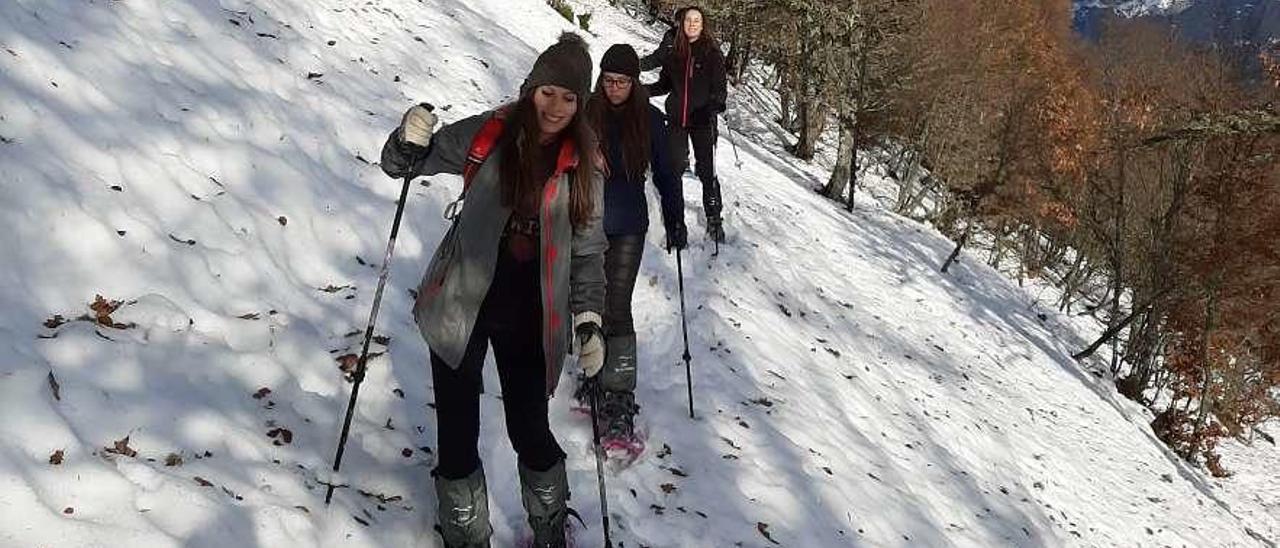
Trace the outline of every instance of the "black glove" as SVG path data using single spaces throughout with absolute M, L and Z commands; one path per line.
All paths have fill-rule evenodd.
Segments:
M 666 246 L 669 253 L 672 250 L 683 250 L 687 248 L 687 226 L 682 222 L 667 227 L 666 236 Z

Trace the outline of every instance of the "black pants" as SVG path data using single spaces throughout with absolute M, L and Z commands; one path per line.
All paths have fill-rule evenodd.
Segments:
M 504 239 L 493 282 L 486 297 L 460 367 L 453 370 L 433 352 L 431 358 L 437 420 L 437 466 L 435 473 L 447 479 L 461 479 L 475 471 L 481 463 L 478 451 L 480 420 L 480 395 L 483 389 L 482 370 L 488 346 L 492 344 L 498 371 L 508 435 L 521 463 L 535 471 L 546 471 L 566 456 L 549 428 L 545 365 L 543 355 L 540 289 L 537 258 L 522 262 L 513 259 Z
M 612 236 L 608 237 L 609 247 L 605 255 L 606 297 L 603 328 L 607 337 L 613 337 L 623 335 L 633 335 L 635 331 L 632 310 L 632 298 L 644 249 L 645 234 Z
M 682 177 L 689 165 L 688 151 L 690 142 L 692 142 L 695 163 L 694 172 L 703 185 L 703 199 L 705 211 L 708 216 L 719 216 L 722 209 L 720 190 L 715 167 L 715 147 L 718 137 L 718 130 L 714 121 L 710 126 L 681 128 L 678 122 L 673 122 L 669 130 L 670 160 L 673 173 L 678 177 Z

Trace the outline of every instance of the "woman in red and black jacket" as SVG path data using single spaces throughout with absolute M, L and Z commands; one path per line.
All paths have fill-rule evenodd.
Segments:
M 727 94 L 727 76 L 724 57 L 714 36 L 706 26 L 704 12 L 699 7 L 687 7 L 680 13 L 671 45 L 656 52 L 661 68 L 659 79 L 647 88 L 651 96 L 667 95 L 665 105 L 669 126 L 669 147 L 673 172 L 680 177 L 688 167 L 688 147 L 692 141 L 695 163 L 695 172 L 703 185 L 703 200 L 707 223 L 708 236 L 716 242 L 724 242 L 721 191 L 714 164 L 714 149 L 718 134 L 716 116 L 726 110 Z

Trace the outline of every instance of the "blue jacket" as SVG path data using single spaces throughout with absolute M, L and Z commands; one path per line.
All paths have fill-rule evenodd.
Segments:
M 606 116 L 604 138 L 608 143 L 608 177 L 604 185 L 604 232 L 610 236 L 642 234 L 646 232 L 649 224 L 644 174 L 628 174 L 621 150 L 621 127 Z M 664 226 L 671 227 L 675 223 L 683 224 L 683 212 L 684 208 L 681 179 L 670 169 L 668 146 L 668 133 L 664 115 L 655 107 L 649 105 L 648 111 L 650 119 L 650 168 L 660 197 Z

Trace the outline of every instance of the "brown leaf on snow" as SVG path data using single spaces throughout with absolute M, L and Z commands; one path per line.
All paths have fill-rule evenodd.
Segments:
M 99 295 L 95 295 L 95 301 L 88 306 L 95 314 L 96 323 L 110 327 L 112 327 L 116 324 L 111 320 L 110 315 L 117 310 L 122 303 L 121 301 L 110 301 Z
M 128 445 L 130 437 L 127 436 L 122 439 L 115 441 L 112 448 L 104 448 L 104 452 L 117 454 L 129 457 L 137 457 L 137 452 Z
M 255 399 L 263 399 L 273 391 L 266 387 L 262 387 L 251 396 Z
M 95 300 L 89 306 L 93 313 L 93 317 L 86 316 L 82 316 L 76 320 L 85 320 L 92 321 L 100 325 L 117 329 L 127 329 L 136 327 L 136 324 L 130 323 L 128 324 L 115 322 L 110 316 L 123 304 L 133 304 L 133 302 L 126 303 L 122 301 L 109 300 L 100 295 L 95 295 Z
M 60 385 L 54 376 L 52 370 L 48 374 L 48 381 L 52 394 L 56 401 L 60 401 Z
M 761 535 L 774 544 L 781 544 L 773 539 L 768 531 L 768 524 L 761 522 L 757 522 L 757 529 Z
M 291 431 L 285 428 L 277 428 L 270 430 L 267 434 L 268 437 L 275 438 L 274 445 L 290 444 L 292 441 L 293 435 Z
M 72 507 L 66 507 L 63 511 L 64 514 L 68 514 L 69 515 L 74 513 L 74 508 Z
M 358 355 L 349 353 L 340 356 L 334 359 L 339 363 L 339 369 L 349 378 L 346 380 L 352 380 L 359 360 Z
M 659 486 L 664 493 L 669 494 L 677 490 L 677 488 L 674 484 L 670 483 L 666 483 Z
M 214 485 L 212 483 L 199 476 L 196 476 L 192 478 L 197 484 L 203 487 L 210 487 Z
M 68 322 L 69 321 L 59 314 L 55 314 L 55 315 L 47 320 L 43 324 L 45 328 L 54 329 Z
M 53 465 L 62 465 L 64 458 L 64 449 L 59 449 L 54 451 L 49 458 L 49 463 Z
M 179 455 L 175 453 L 171 453 L 165 457 L 165 466 L 170 467 L 181 466 L 184 462 L 183 458 Z
M 338 367 L 343 374 L 344 379 L 348 382 L 354 382 L 359 359 L 356 354 L 347 353 L 334 359 L 339 363 Z

